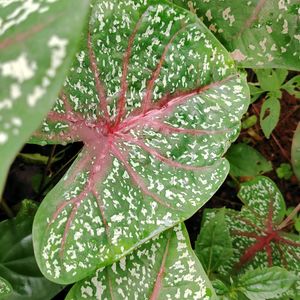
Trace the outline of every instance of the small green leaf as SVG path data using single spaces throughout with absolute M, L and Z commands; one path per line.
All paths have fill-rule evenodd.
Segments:
M 288 74 L 288 71 L 285 69 L 258 69 L 254 71 L 256 72 L 257 78 L 261 87 L 264 91 L 269 91 L 278 92 L 280 89 Z
M 291 95 L 292 95 L 297 98 L 300 98 L 300 90 L 299 92 L 300 86 L 300 75 L 296 75 L 298 76 L 295 76 L 287 82 L 282 86 L 282 89 L 284 89 Z
M 64 0 L 39 1 L 23 0 L 15 1 L 0 1 L 0 50 L 1 54 L 0 67 L 0 144 L 1 150 L 0 171 L 0 196 L 6 177 L 7 171 L 15 156 L 34 130 L 40 125 L 45 115 L 52 107 L 63 82 L 76 49 L 76 45 L 82 29 L 84 20 L 89 8 L 89 0 L 76 0 L 72 1 Z
M 226 157 L 230 163 L 230 174 L 236 177 L 249 176 L 254 177 L 270 171 L 272 170 L 272 163 L 266 159 L 263 155 L 252 147 L 248 145 L 243 143 L 233 144 L 229 149 L 226 155 Z
M 203 266 L 205 270 L 208 274 L 215 271 L 221 265 L 232 256 L 232 246 L 229 231 L 226 225 L 225 218 L 225 209 L 221 209 L 214 217 L 207 222 L 205 222 L 205 212 L 203 218 L 204 221 L 199 235 L 195 244 L 195 252 Z
M 292 285 L 296 282 L 296 276 L 292 273 L 283 268 L 277 267 L 272 267 L 270 268 L 249 270 L 238 279 L 237 288 L 247 296 L 251 300 L 261 300 L 280 297 L 284 293 L 289 290 Z
M 226 295 L 230 290 L 230 286 L 229 288 L 224 282 L 219 279 L 216 279 L 212 281 L 212 284 L 215 291 L 218 296 L 222 295 Z
M 298 180 L 300 180 L 300 122 L 299 122 L 293 137 L 292 143 L 291 154 L 291 161 L 295 175 L 297 176 Z
M 0 277 L 0 299 L 2 299 L 6 296 L 7 296 L 12 293 L 13 290 L 11 285 L 7 280 L 2 277 Z
M 253 83 L 249 82 L 248 85 L 250 89 L 251 99 L 251 101 L 249 102 L 253 103 L 266 91 L 262 90 L 258 83 Z
M 272 132 L 276 126 L 279 120 L 280 114 L 280 110 L 281 108 L 279 99 L 271 96 L 269 96 L 264 102 L 261 108 L 260 117 L 260 124 L 265 136 L 269 138 Z
M 184 225 L 179 224 L 173 228 L 166 231 L 142 245 L 133 252 L 111 266 L 97 270 L 94 275 L 74 285 L 67 296 L 66 300 L 79 300 L 84 299 L 95 300 L 102 299 L 113 300 L 136 299 L 140 300 L 145 299 L 157 300 L 176 299 L 196 299 L 209 300 L 216 299 L 215 292 L 200 263 L 197 259 L 190 245 L 188 235 Z
M 293 174 L 293 172 L 290 164 L 288 163 L 281 163 L 279 167 L 277 168 L 276 169 L 276 173 L 278 177 L 278 178 L 282 179 L 289 180 Z
M 24 213 L 14 219 L 6 220 L 0 223 L 0 246 L 0 273 L 2 277 L 9 281 L 13 289 L 11 294 L 7 300 L 49 300 L 59 292 L 62 288 L 62 287 L 47 280 L 41 273 L 36 263 L 34 256 L 31 236 L 33 217 L 34 216 Z

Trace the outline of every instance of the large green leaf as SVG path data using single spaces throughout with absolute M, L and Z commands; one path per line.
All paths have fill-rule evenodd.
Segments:
M 1 149 L 0 172 L 0 196 L 5 182 L 8 169 L 15 156 L 34 130 L 39 126 L 45 115 L 51 108 L 56 98 L 76 49 L 76 43 L 82 29 L 83 22 L 88 10 L 88 1 L 77 0 L 73 1 L 61 0 L 36 1 L 32 0 L 18 0 L 14 1 L 0 1 L 0 50 L 1 54 L 0 63 L 0 145 Z
M 115 1 L 108 2 L 97 1 L 94 5 L 88 31 L 59 99 L 39 132 L 35 134 L 35 142 L 65 143 L 80 140 L 85 144 L 82 152 L 67 174 L 47 196 L 42 203 L 36 216 L 33 230 L 36 256 L 41 269 L 45 276 L 57 282 L 68 283 L 85 278 L 98 268 L 112 263 L 155 235 L 189 217 L 211 197 L 224 180 L 228 172 L 228 163 L 222 156 L 239 132 L 240 118 L 247 108 L 248 100 L 248 90 L 244 75 L 239 75 L 230 56 L 197 17 L 187 11 L 163 1 Z
M 9 295 L 1 297 L 1 291 L 0 294 L 0 298 L 7 300 L 45 300 L 50 299 L 60 291 L 62 287 L 47 280 L 40 272 L 34 257 L 31 233 L 32 229 L 33 217 L 28 215 L 26 216 L 4 221 L 0 223 L 0 276 L 4 278 L 11 286 L 12 290 Z M 0 279 L 0 287 L 1 285 L 1 277 Z
M 176 299 L 216 299 L 213 289 L 200 263 L 197 259 L 189 243 L 189 238 L 184 225 L 177 225 L 177 226 L 163 233 L 151 240 L 147 242 L 132 253 L 111 266 L 97 270 L 94 275 L 74 285 L 65 300 L 93 299 L 97 300 L 106 299 L 110 300 L 135 299 L 167 300 Z
M 196 13 L 216 36 L 232 54 L 235 60 L 241 64 L 241 66 L 251 68 L 285 68 L 295 70 L 300 70 L 300 41 L 299 10 L 300 6 L 298 0 L 254 0 L 250 1 L 246 0 L 238 1 L 210 0 L 198 1 L 200 0 L 173 0 L 173 2 L 182 6 Z

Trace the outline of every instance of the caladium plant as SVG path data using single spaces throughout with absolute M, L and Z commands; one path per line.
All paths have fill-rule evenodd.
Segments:
M 57 102 L 39 131 L 33 136 L 36 142 L 63 143 L 81 141 L 85 144 L 83 150 L 67 174 L 45 198 L 36 215 L 33 230 L 36 258 L 44 275 L 55 282 L 70 283 L 84 278 L 100 267 L 109 265 L 152 237 L 189 217 L 210 198 L 224 180 L 228 172 L 228 163 L 222 156 L 239 131 L 240 119 L 248 105 L 248 90 L 244 76 L 237 73 L 233 61 L 225 50 L 194 14 L 163 1 L 121 1 L 96 1 L 93 6 L 89 24 L 75 61 Z
M 236 61 L 243 67 L 258 68 L 284 68 L 294 70 L 300 70 L 299 47 L 300 42 L 299 25 L 299 2 L 296 0 L 283 1 L 285 0 L 254 0 L 250 1 L 246 0 L 238 1 L 208 0 L 201 1 L 177 0 L 173 0 L 173 2 L 183 6 L 195 13 L 202 19 L 207 26 L 225 46 L 229 50 Z
M 30 0 L 18 0 L 14 1 L 0 1 L 0 50 L 1 54 L 0 63 L 0 144 L 1 150 L 0 171 L 0 196 L 2 191 L 10 165 L 20 149 L 30 136 L 32 132 L 38 128 L 46 113 L 50 110 L 54 103 L 57 95 L 76 50 L 76 44 L 89 8 L 89 2 L 79 0 L 71 1 L 63 0 L 59 1 L 55 0 L 40 1 Z
M 227 209 L 226 218 L 227 227 L 229 228 L 232 240 L 233 254 L 218 270 L 221 275 L 239 272 L 249 269 L 276 266 L 281 266 L 295 273 L 299 279 L 300 267 L 299 263 L 300 253 L 300 236 L 287 231 L 287 227 L 291 224 L 293 217 L 300 208 L 299 204 L 288 217 L 284 219 L 286 211 L 284 200 L 279 190 L 273 181 L 266 177 L 261 176 L 242 184 L 238 195 L 245 205 L 240 212 Z M 204 219 L 204 224 L 215 215 L 215 211 L 211 210 L 207 210 Z M 295 294 L 299 296 L 299 289 L 300 283 L 298 279 Z

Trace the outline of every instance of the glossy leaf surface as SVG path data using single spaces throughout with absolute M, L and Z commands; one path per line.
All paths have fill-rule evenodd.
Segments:
M 99 267 L 109 265 L 158 233 L 177 224 L 190 216 L 209 199 L 222 183 L 228 172 L 228 163 L 222 156 L 239 132 L 240 120 L 248 105 L 248 90 L 244 75 L 237 74 L 230 56 L 196 16 L 167 2 L 127 1 L 112 1 L 108 4 L 98 0 L 93 8 L 88 31 L 59 99 L 40 130 L 34 137 L 36 142 L 63 143 L 80 140 L 85 144 L 82 152 L 67 174 L 47 196 L 41 205 L 35 219 L 33 230 L 37 260 L 45 276 L 60 283 L 68 283 L 85 278 Z
M 195 0 L 191 1 L 187 0 L 173 0 L 173 2 L 185 7 L 198 15 L 222 43 L 229 50 L 236 61 L 244 67 L 251 68 L 283 68 L 295 70 L 300 70 L 300 51 L 299 0 L 286 1 L 282 0 L 258 0 L 250 1 L 246 0 L 238 1 L 208 0 L 201 1 Z
M 82 29 L 83 22 L 87 13 L 89 2 L 80 0 L 71 1 L 65 0 L 58 1 L 54 0 L 43 1 L 29 0 L 0 1 L 0 50 L 1 54 L 0 61 L 0 144 L 1 150 L 0 171 L 0 195 L 4 184 L 8 169 L 15 156 L 34 130 L 39 126 L 45 115 L 51 108 L 57 96 L 59 90 L 64 80 L 75 51 L 78 38 Z
M 211 285 L 201 265 L 190 246 L 188 235 L 183 224 L 166 231 L 155 238 L 147 242 L 132 253 L 111 266 L 106 268 L 97 270 L 96 274 L 74 285 L 65 300 L 93 299 L 97 300 L 106 299 L 110 300 L 133 299 L 143 300 L 149 299 L 154 300 L 159 299 L 163 300 L 172 299 L 216 299 Z
M 4 221 L 0 223 L 0 276 L 4 278 L 11 285 L 12 289 L 11 293 L 8 296 L 0 297 L 1 299 L 10 300 L 49 300 L 59 292 L 62 288 L 62 287 L 51 282 L 44 278 L 37 265 L 34 256 L 31 234 L 32 228 L 33 217 L 26 215 L 26 216 Z

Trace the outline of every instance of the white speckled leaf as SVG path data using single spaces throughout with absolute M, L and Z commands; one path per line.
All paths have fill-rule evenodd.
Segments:
M 19 0 L 15 1 L 0 1 L 0 125 L 0 196 L 5 180 L 8 169 L 16 154 L 32 133 L 39 126 L 45 115 L 51 108 L 56 98 L 76 48 L 76 42 L 82 28 L 83 22 L 89 8 L 88 1 L 77 0 L 73 1 L 63 0 L 49 0 L 45 1 L 29 0 Z
M 185 7 L 196 13 L 216 36 L 232 54 L 235 60 L 240 63 L 243 67 L 255 68 L 285 68 L 295 70 L 300 70 L 300 28 L 299 24 L 300 8 L 299 0 L 249 0 L 235 1 L 213 0 L 194 1 L 184 0 L 173 0 L 175 3 Z
M 7 296 L 12 293 L 12 287 L 10 283 L 6 280 L 4 278 L 0 277 L 0 298 L 4 298 L 2 297 Z
M 94 275 L 74 285 L 65 300 L 93 299 L 98 300 L 104 299 L 111 300 L 141 300 L 145 299 L 158 300 L 191 299 L 195 300 L 200 299 L 205 300 L 216 299 L 213 289 L 200 263 L 197 259 L 190 245 L 188 235 L 183 224 L 180 224 L 147 242 L 130 254 L 111 266 L 97 270 Z
M 234 255 L 220 269 L 221 273 L 231 272 L 234 270 L 260 268 L 271 266 L 281 266 L 300 275 L 300 266 L 299 262 L 300 254 L 300 239 L 299 235 L 287 232 L 287 229 L 278 227 L 282 223 L 285 212 L 285 204 L 282 195 L 273 181 L 266 177 L 260 176 L 251 181 L 242 184 L 239 196 L 245 204 L 240 212 L 227 209 L 226 220 L 231 233 Z M 207 210 L 205 216 L 206 220 L 210 219 L 215 213 L 211 210 Z M 300 281 L 298 280 L 299 292 L 300 290 Z
M 228 162 L 221 157 L 238 134 L 241 116 L 248 107 L 248 90 L 244 75 L 237 74 L 230 56 L 197 17 L 185 10 L 163 1 L 148 3 L 148 1 L 122 1 L 98 2 L 94 6 L 86 39 L 82 43 L 82 47 L 55 107 L 35 137 L 36 142 L 66 142 L 80 140 L 85 144 L 82 152 L 67 174 L 45 198 L 36 216 L 33 230 L 37 260 L 46 277 L 58 282 L 69 283 L 86 277 L 98 267 L 110 264 L 160 232 L 188 218 L 204 204 L 220 186 L 228 172 Z

